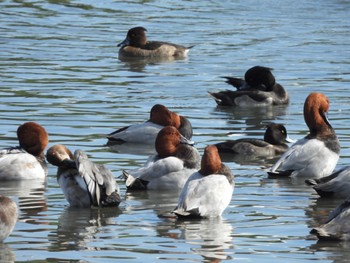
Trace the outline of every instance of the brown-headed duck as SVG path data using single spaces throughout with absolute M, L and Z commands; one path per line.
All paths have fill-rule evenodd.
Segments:
M 124 41 L 118 44 L 120 57 L 139 58 L 169 57 L 182 58 L 186 57 L 191 47 L 187 47 L 180 45 L 170 43 L 166 42 L 154 41 L 148 41 L 146 35 L 147 30 L 143 27 L 138 27 L 131 28 L 128 32 Z
M 271 176 L 297 176 L 322 177 L 330 175 L 334 169 L 339 159 L 340 146 L 339 141 L 334 130 L 326 117 L 326 113 L 329 109 L 330 104 L 328 99 L 323 93 L 311 93 L 306 99 L 304 105 L 304 118 L 309 130 L 309 134 L 292 145 L 269 170 L 268 173 Z
M 230 203 L 234 189 L 234 177 L 230 169 L 222 163 L 217 149 L 215 145 L 210 145 L 205 148 L 202 158 L 200 170 L 189 177 L 180 194 L 177 206 L 173 212 L 179 217 L 215 217 L 220 216 Z
M 166 106 L 159 104 L 155 104 L 152 108 L 150 112 L 150 119 L 143 123 L 134 124 L 126 127 L 121 128 L 112 133 L 111 133 L 106 137 L 110 142 L 125 143 L 123 142 L 146 144 L 150 144 L 154 145 L 157 136 L 160 130 L 166 126 L 172 126 L 178 129 L 182 135 L 188 139 L 191 139 L 193 134 L 192 126 L 190 122 L 187 118 L 169 110 Z
M 0 180 L 12 180 L 35 179 L 42 179 L 47 177 L 47 165 L 45 160 L 44 151 L 48 143 L 48 134 L 42 126 L 34 122 L 26 122 L 18 127 L 17 131 L 17 135 L 19 143 L 19 146 L 0 150 Z
M 150 157 L 146 163 L 141 167 L 128 172 L 124 171 L 123 174 L 126 181 L 126 185 L 128 189 L 132 189 L 143 190 L 147 189 L 152 190 L 173 190 L 177 191 L 182 189 L 189 176 L 199 168 L 200 156 L 197 150 L 193 145 L 193 143 L 180 134 L 176 128 L 172 126 L 166 126 L 158 134 L 155 142 L 155 146 L 157 154 Z

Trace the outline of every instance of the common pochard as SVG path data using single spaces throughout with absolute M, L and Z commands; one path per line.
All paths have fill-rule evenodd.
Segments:
M 57 174 L 57 180 L 67 200 L 72 207 L 110 206 L 118 206 L 120 202 L 119 188 L 113 175 L 109 169 L 102 164 L 96 164 L 92 162 L 84 152 L 80 150 L 76 150 L 73 155 L 71 151 L 64 145 L 57 144 L 49 148 L 46 155 L 48 162 L 58 167 Z
M 292 145 L 269 170 L 268 174 L 272 176 L 297 176 L 318 177 L 322 177 L 330 175 L 334 169 L 339 159 L 340 145 L 336 134 L 326 116 L 330 104 L 328 99 L 323 93 L 311 93 L 306 99 L 304 106 L 304 118 L 309 130 L 309 134 Z
M 124 171 L 123 174 L 126 181 L 126 185 L 128 189 L 139 189 L 162 190 L 181 190 L 190 175 L 198 169 L 200 164 L 200 155 L 196 148 L 194 147 L 192 142 L 183 137 L 175 127 L 171 126 L 165 126 L 159 133 L 156 138 L 155 147 L 157 154 L 150 157 L 146 163 L 142 167 L 129 171 Z
M 121 143 L 126 142 L 131 143 L 150 144 L 154 145 L 157 136 L 160 130 L 166 126 L 173 126 L 179 130 L 182 135 L 188 139 L 191 139 L 193 133 L 192 126 L 190 122 L 187 118 L 169 110 L 166 106 L 159 104 L 155 104 L 152 108 L 150 112 L 150 119 L 143 123 L 134 124 L 120 129 L 112 133 L 107 136 L 108 140 L 113 143 L 114 142 Z
M 201 161 L 201 167 L 199 171 L 192 174 L 187 181 L 180 194 L 177 206 L 173 212 L 179 217 L 215 217 L 220 216 L 230 203 L 234 189 L 234 177 L 230 169 L 226 165 L 222 163 L 217 149 L 215 145 L 210 145 L 205 148 Z
M 19 142 L 19 146 L 4 149 L 0 150 L 0 180 L 12 180 L 35 179 L 42 179 L 47 177 L 47 165 L 45 160 L 44 151 L 48 143 L 48 134 L 42 126 L 34 122 L 26 122 L 18 127 L 17 132 L 17 137 Z

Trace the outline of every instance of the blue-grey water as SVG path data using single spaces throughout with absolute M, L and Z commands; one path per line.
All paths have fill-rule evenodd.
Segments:
M 214 1 L 91 1 L 69 0 L 33 1 L 0 1 L 0 148 L 16 145 L 16 128 L 25 121 L 37 121 L 46 128 L 50 137 L 49 146 L 59 143 L 66 144 L 71 150 L 82 149 L 96 162 L 105 164 L 115 174 L 124 200 L 119 209 L 70 209 L 56 181 L 56 167 L 50 166 L 47 182 L 0 183 L 0 193 L 12 197 L 20 207 L 19 219 L 12 234 L 0 247 L 0 262 L 24 261 L 41 262 L 216 262 L 224 261 L 249 262 L 312 262 L 345 262 L 350 256 L 349 243 L 340 242 L 319 243 L 309 232 L 311 228 L 322 223 L 329 213 L 341 200 L 320 200 L 314 192 L 301 181 L 269 179 L 262 168 L 272 164 L 274 160 L 262 160 L 249 164 L 227 158 L 226 163 L 235 174 L 236 186 L 231 203 L 220 219 L 179 222 L 159 216 L 176 206 L 177 196 L 171 193 L 127 193 L 123 182 L 118 178 L 122 170 L 140 167 L 150 154 L 138 148 L 110 148 L 106 146 L 105 135 L 121 127 L 146 120 L 153 104 L 160 103 L 189 118 L 193 126 L 196 145 L 201 153 L 206 145 L 232 138 L 263 136 L 265 124 L 272 121 L 285 124 L 291 138 L 300 139 L 308 132 L 302 114 L 304 100 L 311 91 L 323 92 L 329 97 L 331 105 L 328 117 L 339 137 L 342 149 L 337 168 L 349 164 L 350 156 L 350 90 L 350 2 L 345 0 L 297 1 L 258 0 Z M 289 91 L 291 101 L 289 106 L 248 109 L 219 108 L 207 94 L 207 90 L 221 90 L 230 88 L 221 76 L 243 76 L 246 70 L 255 65 L 271 66 L 277 81 Z M 124 39 L 128 29 L 135 26 L 143 26 L 148 29 L 148 39 L 168 41 L 189 46 L 194 45 L 187 59 L 174 61 L 119 61 L 116 45 Z

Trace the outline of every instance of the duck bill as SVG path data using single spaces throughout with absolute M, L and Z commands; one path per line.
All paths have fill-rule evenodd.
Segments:
M 188 139 L 181 135 L 180 143 L 183 144 L 192 145 L 193 146 L 195 144 L 194 141 Z
M 331 128 L 332 128 L 332 127 L 328 119 L 326 112 L 321 112 L 321 115 L 327 125 Z
M 246 90 L 251 88 L 251 87 L 248 83 L 244 81 L 244 84 L 237 89 L 240 90 Z
M 117 45 L 117 47 L 123 47 L 129 45 L 130 41 L 129 42 L 129 38 L 126 38 L 126 39 Z
M 290 143 L 294 143 L 298 140 L 291 139 L 291 138 L 287 136 L 287 138 L 285 140 L 286 142 Z

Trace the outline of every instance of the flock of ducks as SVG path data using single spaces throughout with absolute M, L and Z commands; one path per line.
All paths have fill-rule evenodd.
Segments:
M 339 158 L 340 145 L 337 137 L 326 116 L 330 104 L 328 98 L 323 93 L 312 93 L 305 99 L 304 110 L 304 118 L 310 133 L 289 148 L 286 143 L 291 142 L 283 125 L 273 123 L 268 125 L 263 139 L 243 138 L 206 146 L 202 158 L 191 140 L 193 133 L 191 123 L 187 118 L 169 110 L 166 106 L 157 104 L 152 107 L 149 120 L 119 129 L 107 136 L 109 142 L 122 144 L 133 143 L 154 145 L 157 154 L 151 156 L 143 166 L 133 170 L 122 172 L 127 190 L 178 190 L 179 194 L 177 207 L 173 211 L 174 216 L 181 218 L 195 217 L 204 218 L 220 216 L 230 203 L 234 189 L 234 177 L 230 169 L 221 161 L 220 154 L 227 152 L 238 155 L 271 156 L 280 156 L 279 160 L 266 172 L 273 177 L 299 176 L 307 177 L 306 183 L 312 186 L 321 197 L 333 197 L 349 198 L 350 167 L 345 167 L 332 174 Z M 31 180 L 47 177 L 48 171 L 46 161 L 57 167 L 57 181 L 71 207 L 109 206 L 118 207 L 121 201 L 119 186 L 110 170 L 103 165 L 93 163 L 83 151 L 77 149 L 73 154 L 66 146 L 58 144 L 51 147 L 45 152 L 48 142 L 48 134 L 42 126 L 34 122 L 26 122 L 18 127 L 17 132 L 19 146 L 0 150 L 0 181 Z M 288 92 L 276 81 L 269 67 L 254 66 L 246 72 L 244 78 L 225 77 L 228 83 L 237 89 L 218 92 L 209 92 L 218 105 L 231 106 L 257 106 L 289 104 Z M 191 47 L 185 47 L 165 42 L 147 41 L 144 27 L 135 27 L 128 31 L 126 39 L 120 44 L 119 57 L 135 58 L 168 57 L 185 57 Z M 350 199 L 345 201 L 331 213 L 327 221 L 322 225 L 313 229 L 311 233 L 322 239 L 350 240 L 350 230 L 347 221 L 350 216 Z M 16 202 L 0 194 L 0 242 L 7 238 L 14 228 L 18 215 Z

